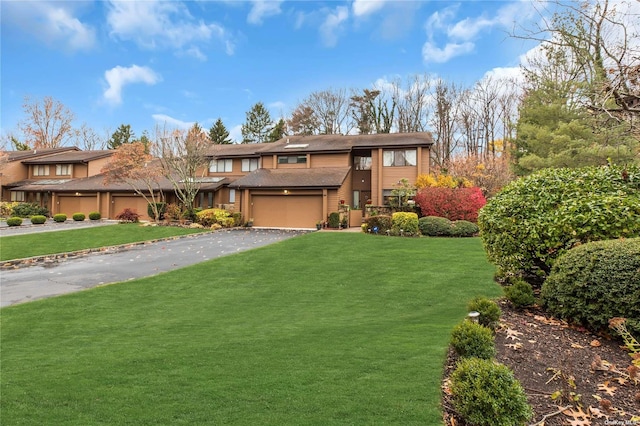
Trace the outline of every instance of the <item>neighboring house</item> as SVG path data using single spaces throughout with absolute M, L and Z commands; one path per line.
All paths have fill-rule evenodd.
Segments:
M 245 221 L 252 220 L 254 226 L 282 228 L 314 228 L 317 222 L 327 220 L 330 213 L 338 211 L 349 212 L 348 219 L 352 226 L 358 226 L 365 213 L 365 205 L 381 206 L 387 204 L 392 192 L 403 178 L 414 184 L 418 175 L 429 173 L 430 149 L 433 143 L 430 133 L 347 135 L 290 136 L 273 143 L 212 145 L 209 151 L 209 169 L 201 171 L 201 185 L 195 206 L 203 208 L 218 207 L 241 212 Z M 2 180 L 2 200 L 36 202 L 49 208 L 51 214 L 64 213 L 69 216 L 76 212 L 99 211 L 103 218 L 113 218 L 125 208 L 136 210 L 143 218 L 148 219 L 146 201 L 125 184 L 105 184 L 100 171 L 114 151 L 80 151 L 75 147 L 58 152 L 50 152 L 45 155 L 20 157 L 17 153 L 10 153 L 10 160 L 2 171 L 11 170 L 12 179 Z M 159 186 L 168 202 L 176 202 L 173 186 L 167 179 L 160 179 Z

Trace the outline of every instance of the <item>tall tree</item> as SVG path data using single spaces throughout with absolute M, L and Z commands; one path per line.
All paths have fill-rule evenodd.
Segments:
M 257 102 L 246 114 L 246 121 L 242 126 L 241 130 L 243 138 L 242 144 L 251 143 L 260 143 L 267 142 L 274 125 L 269 113 L 262 102 Z
M 285 121 L 282 117 L 274 126 L 270 133 L 268 138 L 268 142 L 274 142 L 278 140 L 283 138 L 286 134 L 286 125 Z
M 83 123 L 79 128 L 74 129 L 74 136 L 75 140 L 74 144 L 82 149 L 87 150 L 94 150 L 105 149 L 107 142 L 104 138 L 99 135 L 96 131 L 87 125 L 87 123 Z
M 354 127 L 350 112 L 350 100 L 345 89 L 329 89 L 327 90 L 313 92 L 303 101 L 301 105 L 310 108 L 313 112 L 319 124 L 316 134 L 348 134 Z
M 122 145 L 131 143 L 135 141 L 135 135 L 131 128 L 130 124 L 121 124 L 111 136 L 111 137 L 107 144 L 108 149 L 115 149 Z
M 209 134 L 208 135 L 211 143 L 216 144 L 232 144 L 233 142 L 229 136 L 229 132 L 219 117 L 216 122 L 212 126 L 209 130 Z
M 403 87 L 401 80 L 392 81 L 391 95 L 396 107 L 397 112 L 396 117 L 396 125 L 397 131 L 401 133 L 408 132 L 422 132 L 427 130 L 428 126 L 428 119 L 430 115 L 430 105 L 429 100 L 431 96 L 430 90 L 432 85 L 432 79 L 426 74 L 424 75 L 415 75 L 409 78 Z
M 72 122 L 74 118 L 74 114 L 65 106 L 60 102 L 47 95 L 41 101 L 32 99 L 28 97 L 24 97 L 23 108 L 26 118 L 20 122 L 19 126 L 25 138 L 25 144 L 35 149 L 40 148 L 56 148 L 65 145 L 73 135 Z
M 316 134 L 319 130 L 320 123 L 313 109 L 309 105 L 300 104 L 295 108 L 287 122 L 288 127 L 290 128 L 294 135 L 311 135 Z

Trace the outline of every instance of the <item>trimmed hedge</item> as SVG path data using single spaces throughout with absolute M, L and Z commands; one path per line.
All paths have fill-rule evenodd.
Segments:
M 396 212 L 392 214 L 392 225 L 391 230 L 394 235 L 398 235 L 411 236 L 419 234 L 418 221 L 418 216 L 416 213 L 408 212 Z
M 640 238 L 592 242 L 577 247 L 569 251 L 557 260 L 551 273 L 542 287 L 541 296 L 543 304 L 547 310 L 555 315 L 586 326 L 596 331 L 606 329 L 611 318 L 619 317 L 627 318 L 627 329 L 640 339 Z
M 495 329 L 501 315 L 502 315 L 502 311 L 496 302 L 485 297 L 479 297 L 474 298 L 468 303 L 467 308 L 469 312 L 476 311 L 481 315 L 478 320 L 481 325 L 494 329 Z
M 532 283 L 540 281 L 549 274 L 556 259 L 576 245 L 591 241 L 640 236 L 640 167 L 605 166 L 570 169 L 545 169 L 511 183 L 489 201 L 480 212 L 478 221 L 484 246 L 490 260 L 498 266 L 502 275 L 522 276 Z
M 451 345 L 457 354 L 463 357 L 472 357 L 484 359 L 492 359 L 496 354 L 493 332 L 489 328 L 469 320 L 465 320 L 453 329 L 451 337 Z
M 31 217 L 30 220 L 32 224 L 43 224 L 45 223 L 47 219 L 46 216 L 42 215 L 35 215 Z
M 424 235 L 429 236 L 449 236 L 451 232 L 451 221 L 447 218 L 435 216 L 427 216 L 419 219 L 418 224 L 420 232 Z
M 101 218 L 101 213 L 99 212 L 90 212 L 89 215 L 89 219 L 93 221 L 100 220 Z
M 66 222 L 67 218 L 66 214 L 57 214 L 53 216 L 53 220 L 58 223 Z
M 237 223 L 233 216 L 229 211 L 223 209 L 213 208 L 211 209 L 206 209 L 201 211 L 196 214 L 196 222 L 200 224 L 204 227 L 210 227 L 215 224 L 219 224 L 221 227 L 225 227 L 227 228 L 232 227 Z
M 22 218 L 18 217 L 11 217 L 6 220 L 7 225 L 10 226 L 19 226 L 21 225 L 23 221 Z
M 459 220 L 451 223 L 451 236 L 458 237 L 472 237 L 478 234 L 479 230 L 478 226 L 474 223 L 467 221 L 463 220 Z
M 72 219 L 75 221 L 84 221 L 86 217 L 84 213 L 75 213 L 72 215 Z
M 504 293 L 508 300 L 518 309 L 534 305 L 535 303 L 535 298 L 532 286 L 522 279 L 518 279 L 510 285 L 503 287 Z
M 36 215 L 41 215 L 48 216 L 49 212 L 47 208 L 41 206 L 36 203 L 19 203 L 14 205 L 12 209 L 12 216 L 17 217 L 27 218 Z

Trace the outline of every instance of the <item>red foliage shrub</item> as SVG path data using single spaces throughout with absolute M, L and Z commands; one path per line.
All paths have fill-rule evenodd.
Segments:
M 139 222 L 140 216 L 137 212 L 126 207 L 123 211 L 115 216 L 116 219 L 122 222 L 131 222 L 135 223 Z
M 416 195 L 414 199 L 419 206 L 423 216 L 435 216 L 444 217 L 452 221 L 460 220 L 464 220 L 476 223 L 478 216 L 478 211 L 486 204 L 486 200 L 480 188 L 476 187 L 464 188 L 428 187 L 420 190 Z

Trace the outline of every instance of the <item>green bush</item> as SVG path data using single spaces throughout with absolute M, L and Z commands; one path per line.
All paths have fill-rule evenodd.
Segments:
M 371 216 L 365 219 L 365 225 L 367 226 L 367 230 L 372 233 L 382 234 L 386 235 L 387 231 L 391 231 L 392 221 L 392 217 L 388 215 L 378 215 L 374 216 Z
M 46 216 L 42 215 L 35 215 L 31 217 L 30 220 L 32 224 L 44 224 L 47 220 Z
M 469 358 L 460 361 L 451 376 L 451 384 L 452 402 L 457 412 L 470 424 L 481 426 L 520 426 L 526 423 L 533 415 L 532 410 L 527 402 L 526 395 L 522 387 L 508 367 L 489 360 Z
M 331 228 L 339 228 L 340 224 L 340 216 L 338 212 L 333 212 L 329 214 L 328 222 L 328 226 Z
M 472 237 L 478 234 L 479 230 L 478 226 L 474 223 L 464 220 L 459 220 L 451 223 L 451 236 L 456 237 Z
M 640 238 L 593 242 L 579 246 L 569 251 L 557 260 L 551 273 L 542 287 L 541 296 L 544 307 L 550 312 L 562 318 L 587 326 L 595 331 L 607 328 L 609 320 L 614 317 L 627 317 L 627 327 L 631 333 L 640 339 Z
M 6 222 L 8 226 L 19 226 L 23 223 L 22 218 L 18 217 L 10 217 L 12 218 L 8 218 Z
M 237 226 L 242 226 L 244 222 L 243 223 L 243 218 L 242 213 L 238 212 L 233 212 L 232 215 L 232 217 L 234 221 L 234 226 L 239 227 Z
M 451 345 L 457 354 L 463 357 L 472 357 L 486 359 L 492 359 L 496 354 L 493 332 L 489 328 L 469 320 L 465 320 L 453 329 L 451 339 Z
M 411 212 L 396 212 L 392 214 L 392 225 L 391 230 L 394 235 L 400 235 L 409 236 L 418 235 L 419 231 L 418 224 L 418 214 Z
M 443 217 L 433 216 L 427 216 L 419 219 L 418 223 L 419 229 L 422 234 L 426 236 L 450 236 L 452 231 L 452 222 L 448 219 Z
M 508 300 L 510 300 L 516 308 L 521 308 L 533 305 L 535 301 L 532 285 L 521 279 L 518 279 L 510 285 L 504 287 L 504 293 Z
M 75 221 L 84 221 L 86 217 L 84 213 L 75 213 L 72 215 L 72 219 Z
M 214 208 L 210 209 L 206 209 L 201 211 L 196 214 L 196 222 L 200 224 L 204 227 L 210 227 L 215 224 L 218 224 L 222 227 L 231 227 L 235 225 L 235 220 L 230 212 L 223 209 Z
M 93 221 L 99 220 L 101 219 L 101 215 L 100 212 L 94 211 L 96 212 L 90 212 L 88 218 Z
M 68 219 L 67 218 L 66 214 L 57 214 L 53 216 L 53 220 L 58 223 L 64 222 Z
M 490 261 L 496 264 L 507 275 L 522 276 L 531 282 L 540 281 L 548 275 L 555 260 L 574 246 L 591 241 L 619 238 L 632 238 L 640 235 L 640 167 L 636 166 L 624 168 L 616 166 L 588 167 L 573 169 L 545 169 L 511 183 L 489 201 L 480 213 L 478 222 L 482 239 Z
M 25 218 L 37 215 L 41 215 L 48 216 L 49 212 L 47 208 L 42 207 L 35 203 L 19 203 L 15 205 L 14 204 L 12 212 L 13 216 Z
M 21 204 L 17 202 L 6 202 L 0 201 L 0 216 L 3 217 L 10 217 L 14 216 L 13 210 L 16 205 Z
M 476 311 L 480 313 L 479 323 L 494 330 L 502 313 L 496 302 L 485 297 L 476 297 L 468 303 L 467 308 L 469 312 Z
M 158 202 L 160 203 L 150 203 L 147 205 L 147 210 L 148 216 L 154 220 L 163 220 L 166 209 L 167 203 L 163 202 Z M 155 213 L 153 208 L 154 204 L 155 204 L 156 207 L 159 215 L 159 217 L 155 218 Z

